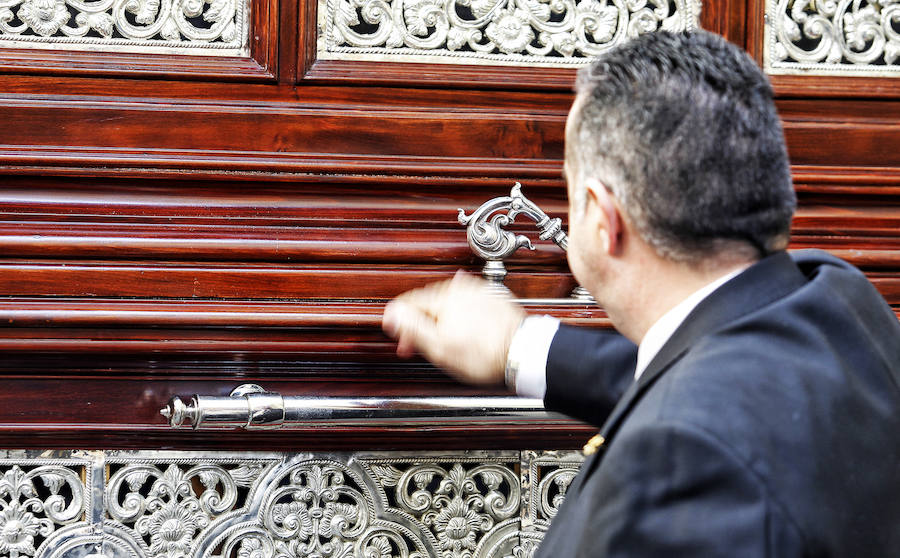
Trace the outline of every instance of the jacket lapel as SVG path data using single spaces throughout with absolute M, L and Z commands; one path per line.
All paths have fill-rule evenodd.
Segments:
M 693 310 L 660 350 L 637 381 L 632 383 L 620 399 L 601 429 L 600 434 L 605 440 L 604 446 L 588 458 L 582 468 L 580 482 L 571 489 L 580 490 L 584 478 L 596 467 L 627 415 L 656 380 L 685 354 L 702 337 L 717 330 L 749 313 L 766 306 L 789 294 L 806 283 L 806 279 L 786 251 L 773 254 L 756 263 L 712 293 Z

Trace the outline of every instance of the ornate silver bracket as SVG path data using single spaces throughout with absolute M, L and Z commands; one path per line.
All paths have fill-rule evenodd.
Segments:
M 368 397 L 317 397 L 287 396 L 267 391 L 257 384 L 242 384 L 233 390 L 229 396 L 193 395 L 187 405 L 178 397 L 174 397 L 160 412 L 172 427 L 189 426 L 195 429 L 231 429 L 242 428 L 250 430 L 289 428 L 301 428 L 316 424 L 342 425 L 347 424 L 405 425 L 427 423 L 432 426 L 436 423 L 511 421 L 519 418 L 561 420 L 563 416 L 545 411 L 542 400 L 514 397 L 396 397 L 390 398 Z
M 486 260 L 482 274 L 496 292 L 506 294 L 511 293 L 503 282 L 507 274 L 504 260 L 522 247 L 534 250 L 531 240 L 524 235 L 517 235 L 502 228 L 514 222 L 518 215 L 524 215 L 535 221 L 541 240 L 551 240 L 567 252 L 567 235 L 562 229 L 562 222 L 560 218 L 551 218 L 521 193 L 521 184 L 516 182 L 508 196 L 494 198 L 484 203 L 468 217 L 462 208 L 458 209 L 458 222 L 467 227 L 467 238 L 469 246 L 480 257 Z M 577 286 L 572 293 L 572 298 L 593 302 L 593 298 L 583 287 Z

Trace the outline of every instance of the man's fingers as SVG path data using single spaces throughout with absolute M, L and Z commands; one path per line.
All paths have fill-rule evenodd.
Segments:
M 499 298 L 488 291 L 483 280 L 464 273 L 458 273 L 452 279 L 410 291 L 399 296 L 385 307 L 382 323 L 384 331 L 398 341 L 397 355 L 406 358 L 417 352 L 437 366 L 443 368 L 462 381 L 481 384 L 497 384 L 502 382 L 506 356 L 512 333 L 524 317 L 524 311 L 512 301 Z
M 401 338 L 398 342 L 396 353 L 399 357 L 404 358 L 410 358 L 416 353 L 415 348 L 410 340 L 405 340 Z
M 397 300 L 395 300 L 388 303 L 385 307 L 382 318 L 382 330 L 389 336 L 396 339 L 399 334 L 399 320 L 397 306 L 403 303 Z
M 419 306 L 415 306 L 415 300 L 410 292 L 388 303 L 385 307 L 382 319 L 382 327 L 385 333 L 394 338 L 400 339 L 403 333 L 408 333 L 411 328 L 420 321 L 427 318 L 429 313 Z
M 387 305 L 385 312 L 387 313 L 391 306 L 396 303 L 404 305 L 417 311 L 429 316 L 438 316 L 445 302 L 447 286 L 451 282 L 448 280 L 418 288 L 404 293 L 396 297 L 392 302 Z
M 399 340 L 397 352 L 400 357 L 408 357 L 416 350 L 423 353 L 430 361 L 440 360 L 440 339 L 435 320 L 415 306 L 406 303 L 406 301 L 395 300 L 386 306 L 383 321 L 383 327 L 386 333 Z

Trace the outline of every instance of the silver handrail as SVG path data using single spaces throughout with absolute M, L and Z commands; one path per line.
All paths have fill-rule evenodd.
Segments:
M 160 412 L 172 427 L 188 426 L 194 429 L 242 429 L 253 430 L 302 428 L 317 424 L 348 425 L 364 423 L 368 426 L 418 424 L 437 422 L 461 422 L 474 424 L 509 421 L 517 419 L 546 420 L 566 420 L 562 415 L 546 411 L 541 400 L 508 396 L 442 397 L 322 397 L 286 396 L 266 390 L 255 384 L 242 384 L 233 390 L 229 396 L 193 395 L 187 404 L 179 397 L 173 397 Z

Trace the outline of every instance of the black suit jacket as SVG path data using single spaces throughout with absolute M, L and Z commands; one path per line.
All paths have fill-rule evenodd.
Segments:
M 690 314 L 635 383 L 632 378 L 636 347 L 615 334 L 562 326 L 554 339 L 548 359 L 546 406 L 601 425 L 606 446 L 584 463 L 538 552 L 541 557 L 723 556 L 728 558 L 777 556 L 900 557 L 900 324 L 888 305 L 857 269 L 820 251 L 808 251 L 795 254 L 778 253 L 760 261 L 715 291 Z

